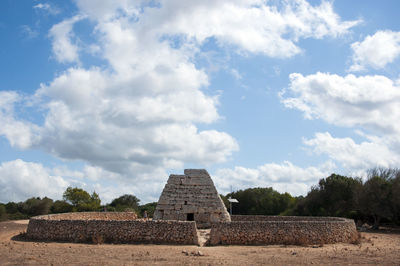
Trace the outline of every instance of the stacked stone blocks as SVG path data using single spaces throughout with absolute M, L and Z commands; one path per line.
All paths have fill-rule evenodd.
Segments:
M 67 213 L 69 214 L 47 215 L 34 217 L 30 219 L 27 231 L 27 237 L 35 240 L 54 241 L 77 242 L 93 242 L 97 239 L 101 239 L 101 242 L 112 243 L 143 243 L 166 244 L 198 244 L 197 231 L 195 222 L 169 221 L 149 221 L 132 219 L 132 215 L 128 213 Z
M 218 193 L 210 176 L 206 170 L 202 169 L 186 169 L 183 175 L 170 175 L 168 181 L 163 190 L 157 205 L 154 215 L 154 220 L 176 220 L 185 221 L 193 219 L 196 223 L 198 228 L 205 228 L 210 227 L 212 223 L 226 221 L 230 221 L 230 216 Z
M 326 244 L 342 242 L 347 243 L 355 242 L 359 237 L 353 220 L 343 218 L 331 217 L 319 217 L 275 216 L 249 216 L 242 215 L 238 216 L 232 216 L 232 222 L 224 222 L 212 224 L 209 243 L 211 245 L 259 245 L 290 244 L 295 245 Z

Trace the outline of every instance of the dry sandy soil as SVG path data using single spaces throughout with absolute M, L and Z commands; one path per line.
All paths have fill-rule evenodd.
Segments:
M 318 265 L 325 264 L 343 265 L 368 264 L 391 265 L 400 265 L 400 234 L 386 231 L 380 232 L 368 232 L 362 233 L 362 240 L 360 245 L 348 244 L 341 244 L 303 247 L 299 246 L 225 246 L 209 247 L 162 245 L 118 245 L 104 244 L 100 245 L 45 242 L 33 242 L 17 240 L 20 233 L 26 230 L 28 221 L 9 221 L 0 223 L 0 265 L 28 265 L 32 264 L 39 265 L 147 265 L 151 264 L 164 265 L 260 265 L 271 264 L 275 265 L 300 264 L 314 264 Z M 198 256 L 190 253 L 196 253 L 200 251 L 205 256 Z

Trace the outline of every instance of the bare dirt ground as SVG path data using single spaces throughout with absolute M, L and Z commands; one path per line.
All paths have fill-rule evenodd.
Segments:
M 360 245 L 348 244 L 339 244 L 319 246 L 226 246 L 206 247 L 167 245 L 118 245 L 104 244 L 100 245 L 45 242 L 32 242 L 17 240 L 17 235 L 26 230 L 27 221 L 8 221 L 0 223 L 0 265 L 129 265 L 261 265 L 315 264 L 350 265 L 368 264 L 389 265 L 400 265 L 400 234 L 387 231 L 379 232 L 368 232 L 362 233 L 362 240 Z

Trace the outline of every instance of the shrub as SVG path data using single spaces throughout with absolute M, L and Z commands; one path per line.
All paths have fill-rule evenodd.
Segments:
M 58 200 L 54 202 L 52 207 L 51 208 L 51 212 L 54 213 L 64 213 L 71 212 L 73 206 L 67 202 L 66 201 Z
M 7 214 L 5 206 L 2 204 L 0 204 L 0 221 L 3 221 L 7 219 Z

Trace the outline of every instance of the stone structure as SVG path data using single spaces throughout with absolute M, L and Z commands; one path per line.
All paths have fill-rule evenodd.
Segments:
M 94 213 L 72 213 L 47 215 L 32 217 L 29 222 L 27 232 L 27 238 L 34 240 L 51 241 L 110 243 L 144 243 L 198 245 L 199 239 L 195 221 L 148 221 L 137 219 L 134 213 Z M 359 237 L 353 220 L 334 217 L 298 217 L 276 216 L 246 216 L 238 215 L 233 217 L 231 222 L 212 223 L 210 238 L 205 245 L 256 245 L 289 244 L 302 245 L 336 243 L 340 242 L 351 243 L 355 242 Z
M 161 195 L 155 210 L 153 220 L 168 220 L 195 221 L 198 228 L 205 228 L 210 227 L 212 223 L 225 222 L 230 222 L 230 216 L 216 189 L 210 176 L 206 170 L 202 169 L 184 169 L 184 175 L 170 175 L 167 183 Z
M 28 225 L 27 237 L 33 240 L 77 242 L 140 243 L 175 244 L 202 244 L 204 240 L 200 233 L 208 230 L 197 230 L 197 228 L 211 228 L 207 245 L 259 245 L 282 244 L 295 244 L 299 245 L 312 244 L 339 243 L 337 242 L 353 243 L 357 241 L 359 237 L 353 220 L 335 217 L 262 216 L 237 215 L 230 217 L 207 171 L 200 169 L 190 169 L 184 171 L 184 175 L 170 175 L 158 202 L 154 215 L 154 220 L 138 220 L 136 213 L 120 213 L 116 212 L 100 213 L 72 213 L 45 215 L 31 218 Z
M 70 213 L 52 214 L 33 217 L 33 219 L 57 220 L 105 220 L 109 221 L 126 220 L 137 220 L 138 218 L 137 214 L 134 212 L 74 212 Z
M 141 243 L 198 245 L 198 239 L 195 222 L 171 221 L 153 221 L 137 220 L 135 213 L 94 213 L 74 213 L 56 214 L 33 217 L 30 219 L 27 230 L 27 238 L 34 240 L 51 241 L 55 241 L 101 243 Z
M 335 217 L 310 217 L 288 216 L 263 216 L 259 215 L 253 216 L 237 215 L 239 216 L 232 216 L 232 222 L 224 222 L 213 224 L 211 229 L 210 236 L 209 245 L 216 245 L 220 244 L 227 245 L 260 245 L 283 244 L 303 245 L 316 244 L 328 244 L 341 242 L 348 243 L 354 243 L 359 237 L 353 220 Z

